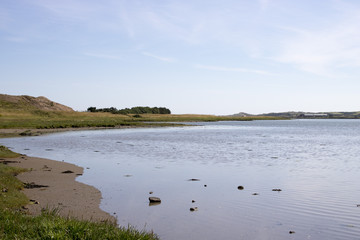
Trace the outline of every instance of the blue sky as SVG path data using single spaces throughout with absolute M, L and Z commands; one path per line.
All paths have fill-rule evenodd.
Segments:
M 170 108 L 173 113 L 230 114 L 239 112 L 258 113 L 286 111 L 356 111 L 360 110 L 360 1 L 332 0 L 224 0 L 220 1 L 206 0 L 152 0 L 106 0 L 102 1 L 88 0 L 1 0 L 0 5 L 0 93 L 20 95 L 44 96 L 78 110 L 86 110 L 88 106 L 105 107 L 161 106 Z

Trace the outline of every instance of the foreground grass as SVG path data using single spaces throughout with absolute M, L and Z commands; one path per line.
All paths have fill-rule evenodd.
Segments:
M 115 222 L 94 222 L 77 220 L 73 218 L 65 218 L 58 215 L 56 210 L 44 210 L 40 216 L 30 216 L 18 210 L 29 203 L 29 199 L 20 191 L 23 187 L 23 183 L 16 178 L 17 174 L 26 171 L 25 169 L 17 168 L 0 163 L 0 239 L 130 239 L 139 239 L 148 240 L 158 239 L 155 233 L 139 231 L 131 227 L 125 228 L 119 228 Z M 0 145 L 0 159 L 7 158 L 16 157 L 20 155 L 13 152 L 7 148 Z
M 55 211 L 45 211 L 39 216 L 33 217 L 12 211 L 0 211 L 0 238 L 3 239 L 78 239 L 128 239 L 126 240 L 137 239 L 147 240 L 158 239 L 156 235 L 152 233 L 142 232 L 130 227 L 126 228 L 118 228 L 115 223 L 107 222 L 97 223 L 86 221 L 81 221 L 69 218 L 59 217 Z

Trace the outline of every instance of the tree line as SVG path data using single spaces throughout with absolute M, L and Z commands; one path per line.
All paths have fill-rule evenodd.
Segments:
M 86 110 L 89 112 L 109 112 L 115 114 L 125 114 L 123 115 L 130 114 L 171 114 L 171 111 L 168 109 L 164 107 L 143 107 L 140 106 L 136 107 L 122 109 L 118 109 L 114 107 L 106 108 L 102 108 L 98 109 L 95 107 L 90 107 Z

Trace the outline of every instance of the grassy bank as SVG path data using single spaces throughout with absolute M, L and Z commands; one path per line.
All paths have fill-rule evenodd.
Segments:
M 37 110 L 36 111 L 22 112 L 0 112 L 0 129 L 41 129 L 64 128 L 100 127 L 134 126 L 149 126 L 158 125 L 161 121 L 162 123 L 177 122 L 190 122 L 213 121 L 240 121 L 263 120 L 280 119 L 282 118 L 270 117 L 235 117 L 225 116 L 203 115 L 188 115 L 158 114 L 127 115 L 106 113 L 72 112 L 42 111 Z
M 20 191 L 23 187 L 23 183 L 16 178 L 16 175 L 27 170 L 5 165 L 6 161 L 11 161 L 11 158 L 21 156 L 11 151 L 4 146 L 0 146 L 0 227 L 0 239 L 130 239 L 142 239 L 146 240 L 159 239 L 156 235 L 150 232 L 140 231 L 130 227 L 126 228 L 119 228 L 115 222 L 98 222 L 82 221 L 71 218 L 65 218 L 58 215 L 56 210 L 44 210 L 40 216 L 31 216 L 22 211 L 21 207 L 29 204 L 29 199 Z

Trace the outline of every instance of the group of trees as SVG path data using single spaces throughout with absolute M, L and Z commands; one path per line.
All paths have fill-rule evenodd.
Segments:
M 115 114 L 161 114 L 171 114 L 171 111 L 168 109 L 164 107 L 152 107 L 154 108 L 148 107 L 142 107 L 138 106 L 140 107 L 127 108 L 118 110 L 118 109 L 114 107 L 97 109 L 96 107 L 90 107 L 86 110 L 89 112 L 109 112 Z

